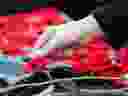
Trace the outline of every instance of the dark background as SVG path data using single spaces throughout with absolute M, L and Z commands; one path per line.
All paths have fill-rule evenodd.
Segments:
M 75 20 L 77 20 L 86 16 L 93 10 L 97 7 L 100 6 L 104 5 L 105 4 L 110 3 L 113 1 L 111 0 L 2 0 L 0 3 L 0 15 L 8 15 L 15 14 L 16 11 L 30 11 L 34 8 L 38 8 L 37 9 L 42 7 L 53 6 L 57 7 L 60 10 L 65 12 L 66 13 Z
M 112 2 L 112 0 L 63 0 L 65 1 L 64 5 L 65 3 L 64 8 L 65 8 L 64 11 L 65 13 L 70 14 L 68 15 L 74 19 L 74 20 L 78 20 L 86 16 L 93 10 L 100 6 L 103 6 Z

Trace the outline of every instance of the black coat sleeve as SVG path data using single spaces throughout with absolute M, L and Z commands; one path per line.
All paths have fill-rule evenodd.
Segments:
M 107 39 L 109 42 L 113 47 L 114 48 L 120 48 L 124 42 L 125 43 L 127 40 L 128 42 L 128 37 L 127 32 L 128 34 L 127 29 L 128 31 L 127 27 L 128 29 L 127 25 L 128 19 L 128 13 L 125 8 L 128 8 L 128 5 L 124 4 L 123 8 L 121 5 L 119 7 L 119 3 L 115 2 L 117 3 L 114 2 L 113 4 L 104 6 L 98 8 L 94 11 L 93 12 L 94 15 L 97 21 L 103 30 L 103 33 L 104 31 L 106 38 L 107 36 Z M 120 0 L 115 0 L 118 1 Z M 121 2 L 120 4 L 122 4 Z

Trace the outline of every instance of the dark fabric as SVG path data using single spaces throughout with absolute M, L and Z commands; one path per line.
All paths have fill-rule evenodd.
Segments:
M 121 47 L 128 39 L 127 34 L 127 26 L 128 18 L 128 14 L 127 14 L 128 12 L 126 12 L 124 7 L 120 7 L 119 8 L 118 3 L 113 3 L 113 5 L 109 5 L 98 8 L 94 11 L 93 12 L 94 15 L 100 25 L 104 32 L 110 44 L 112 44 L 113 49 L 114 48 L 118 48 L 117 49 Z

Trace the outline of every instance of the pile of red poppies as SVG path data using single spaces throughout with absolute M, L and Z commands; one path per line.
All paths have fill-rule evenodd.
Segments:
M 55 63 L 58 61 L 65 62 L 63 63 L 72 65 L 73 72 L 85 73 L 88 72 L 94 72 L 100 75 L 102 75 L 102 73 L 107 73 L 112 71 L 112 63 L 110 57 L 109 59 L 109 55 L 111 55 L 111 47 L 107 44 L 103 41 L 105 40 L 97 39 L 94 40 L 93 40 L 88 44 L 79 44 L 81 45 L 77 48 L 68 48 L 52 50 L 54 51 L 51 55 L 53 55 L 54 52 L 57 54 L 53 56 L 50 57 L 52 58 L 46 58 L 44 59 L 43 57 L 41 61 L 39 61 L 38 60 L 38 58 L 37 58 L 33 60 L 24 66 L 30 71 L 34 70 L 34 67 L 31 66 L 33 65 L 37 66 L 41 64 L 43 65 L 46 65 L 46 62 L 43 62 L 42 60 L 47 60 L 47 64 L 52 63 L 54 64 Z M 38 62 L 34 62 L 37 61 L 38 61 Z M 111 72 L 110 74 L 112 75 Z
M 59 15 L 58 14 L 55 8 L 48 8 L 46 9 L 42 9 L 39 11 L 32 11 L 32 13 L 17 13 L 16 16 L 0 16 L 0 23 L 1 21 L 0 28 L 0 42 L 1 40 L 0 48 L 3 50 L 8 51 L 8 53 L 21 55 L 25 54 L 24 52 L 17 50 L 20 48 L 29 47 L 33 47 L 34 42 L 39 36 L 39 31 L 43 32 L 43 28 L 47 27 L 50 24 L 60 24 L 64 23 L 64 17 Z M 89 72 L 93 72 L 99 75 L 113 75 L 116 73 L 120 74 L 122 72 L 128 72 L 128 58 L 127 60 L 128 54 L 128 49 L 126 48 L 121 48 L 120 51 L 120 62 L 117 64 L 113 66 L 111 57 L 109 58 L 112 54 L 112 50 L 111 46 L 106 43 L 103 39 L 99 38 L 93 38 L 95 39 L 91 41 L 87 44 L 82 43 L 79 48 L 68 48 L 69 49 L 66 53 L 67 48 L 65 48 L 60 51 L 54 50 L 56 53 L 61 54 L 61 60 L 63 62 L 67 64 L 71 64 L 73 69 L 73 71 L 83 73 Z M 53 58 L 38 57 L 24 65 L 25 71 L 26 71 L 30 72 L 34 70 L 35 63 L 38 68 L 50 63 L 54 63 L 58 61 L 60 61 L 58 58 L 60 56 L 50 56 L 56 58 L 56 59 L 53 60 Z

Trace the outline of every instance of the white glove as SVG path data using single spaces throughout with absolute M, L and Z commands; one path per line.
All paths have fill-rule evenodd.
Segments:
M 74 42 L 78 42 L 78 39 L 79 41 L 81 36 L 83 37 L 84 35 L 84 38 L 90 38 L 91 35 L 96 32 L 102 32 L 98 24 L 93 16 L 94 15 L 91 15 L 79 21 L 73 21 L 66 24 L 62 24 L 58 26 L 52 26 L 48 27 L 48 29 L 46 30 L 48 33 L 47 32 L 45 36 L 47 37 L 51 36 L 52 33 L 52 39 L 47 42 L 43 48 L 45 50 L 40 51 L 36 51 L 35 55 L 36 54 L 45 56 L 43 55 L 45 55 L 50 51 L 48 50 L 55 48 L 59 48 L 63 47 L 67 44 L 72 44 Z

